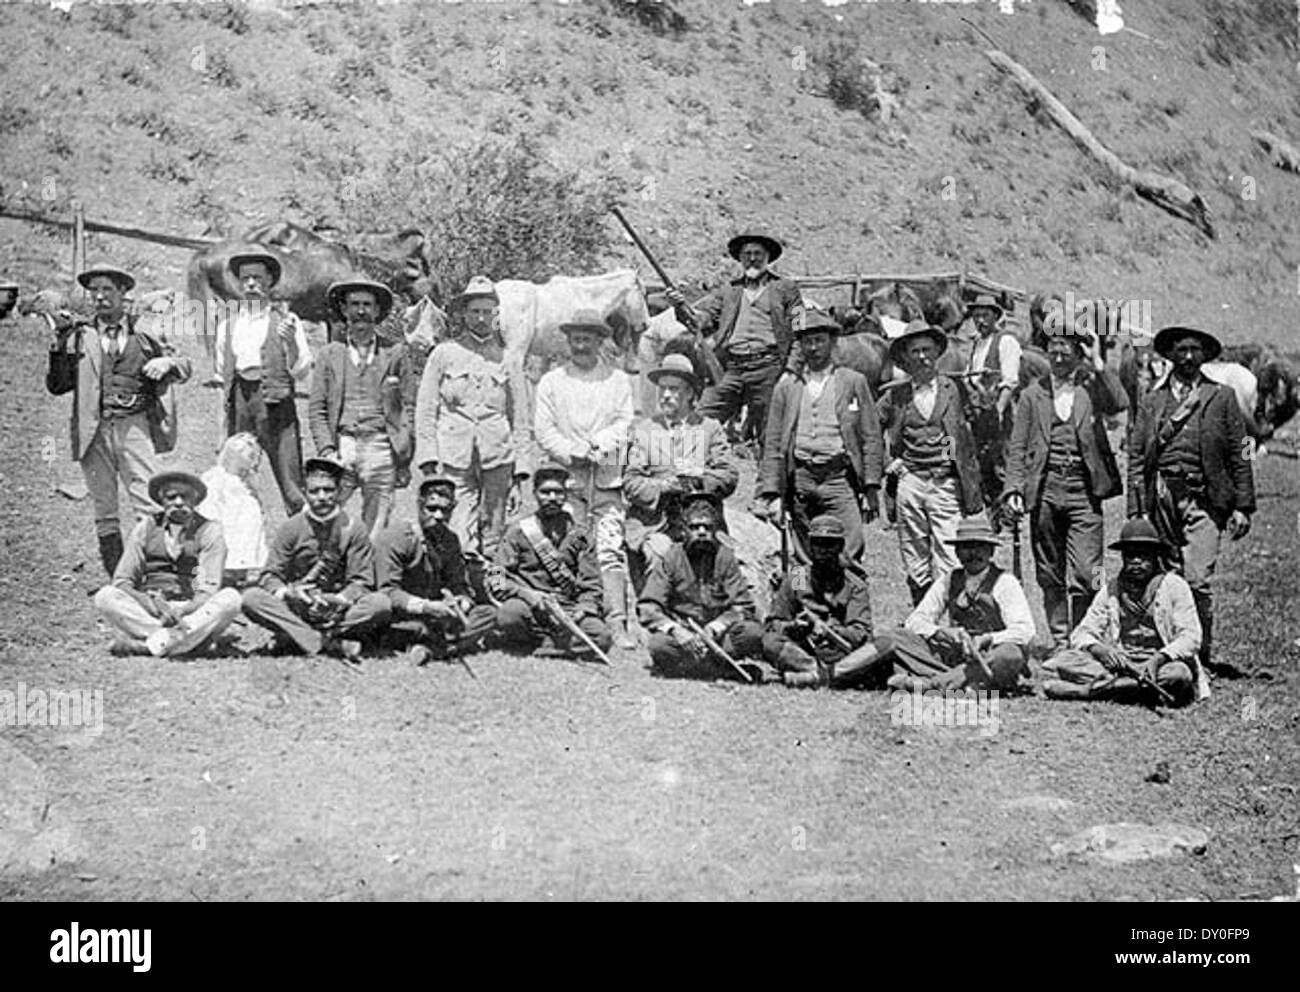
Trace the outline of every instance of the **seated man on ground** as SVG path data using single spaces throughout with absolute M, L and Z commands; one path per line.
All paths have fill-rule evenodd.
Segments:
M 714 656 L 703 637 L 690 628 L 694 622 L 733 659 L 758 658 L 762 655 L 762 629 L 757 620 L 753 594 L 732 551 L 718 543 L 717 532 L 721 515 L 721 500 L 715 495 L 701 492 L 685 496 L 683 509 L 686 543 L 674 543 L 650 572 L 638 604 L 641 624 L 652 633 L 648 645 L 653 673 L 668 677 L 713 679 L 730 671 L 726 662 Z
M 165 472 L 155 475 L 148 484 L 149 499 L 163 508 L 159 514 L 143 517 L 131 531 L 110 584 L 97 591 L 94 604 L 104 618 L 127 636 L 125 643 L 114 646 L 121 650 L 163 656 L 176 656 L 193 652 L 222 631 L 240 614 L 240 593 L 220 587 L 227 552 L 220 525 L 199 515 L 194 508 L 207 495 L 202 481 L 185 472 Z
M 386 643 L 395 648 L 409 648 L 411 661 L 420 666 L 431 658 L 445 659 L 454 653 L 481 652 L 494 628 L 496 611 L 491 605 L 475 605 L 459 538 L 448 525 L 455 506 L 456 480 L 437 476 L 424 479 L 418 490 L 418 524 L 410 521 L 387 528 L 381 534 L 375 549 L 377 582 L 379 589 L 391 602 L 393 622 L 383 636 Z
M 890 688 L 981 689 L 1013 690 L 1027 670 L 1027 648 L 1036 633 L 1028 601 L 1018 580 L 991 563 L 998 541 L 984 517 L 967 517 L 959 523 L 955 537 L 951 541 L 961 567 L 937 578 L 902 628 L 887 632 L 835 665 L 829 679 L 832 686 L 878 681 L 887 675 Z
M 602 583 L 593 542 L 586 528 L 575 523 L 566 507 L 569 472 L 559 465 L 536 469 L 533 478 L 537 512 L 508 526 L 486 580 L 487 591 L 499 602 L 496 617 L 500 647 L 529 654 L 542 645 L 544 637 L 549 635 L 556 649 L 567 654 L 590 654 L 584 643 L 570 631 L 557 610 L 580 628 L 603 653 L 613 644 L 611 632 L 601 615 Z
M 1113 547 L 1124 557 L 1120 575 L 1097 592 L 1086 614 L 1071 636 L 1070 647 L 1045 661 L 1042 668 L 1050 680 L 1043 687 L 1048 698 L 1123 701 L 1161 701 L 1175 706 L 1193 702 L 1202 630 L 1190 586 L 1180 575 L 1164 570 L 1161 559 L 1169 550 L 1151 523 L 1141 518 L 1127 521 Z
M 283 523 L 276 534 L 259 584 L 244 591 L 243 610 L 250 619 L 273 632 L 280 647 L 312 655 L 324 653 L 355 661 L 361 653 L 361 638 L 386 625 L 390 614 L 389 599 L 375 590 L 374 552 L 365 528 L 339 508 L 339 492 L 344 466 L 328 459 L 310 458 L 305 461 L 306 506 Z
M 872 637 L 871 607 L 867 578 L 859 566 L 845 555 L 846 529 L 842 520 L 831 513 L 814 517 L 809 527 L 811 565 L 797 565 L 781 581 L 772 600 L 763 637 L 763 657 L 781 672 L 786 685 L 810 688 L 825 684 L 831 666 Z

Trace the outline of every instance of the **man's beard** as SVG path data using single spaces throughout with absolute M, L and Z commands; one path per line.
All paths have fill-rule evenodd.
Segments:
M 765 268 L 753 266 L 750 266 L 745 269 L 743 274 L 745 279 L 752 281 L 759 279 L 765 270 Z
M 170 508 L 165 511 L 165 519 L 167 523 L 172 524 L 183 525 L 189 522 L 193 513 L 192 508 L 188 507 Z
M 1122 567 L 1119 577 L 1121 583 L 1130 588 L 1140 588 L 1145 586 L 1155 574 L 1156 569 L 1144 565 L 1138 568 Z
M 564 507 L 562 503 L 544 503 L 539 505 L 537 510 L 538 516 L 547 519 L 553 520 L 561 518 L 565 515 Z
M 715 537 L 710 537 L 706 538 L 689 538 L 686 547 L 688 552 L 692 554 L 702 554 L 711 552 L 716 550 L 717 545 Z

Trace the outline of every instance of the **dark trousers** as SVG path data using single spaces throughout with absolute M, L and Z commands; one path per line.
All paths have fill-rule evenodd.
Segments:
M 790 507 L 791 521 L 801 547 L 807 552 L 809 545 L 808 533 L 811 520 L 820 514 L 833 514 L 843 522 L 846 530 L 845 552 L 851 559 L 861 558 L 864 543 L 863 522 L 857 496 L 849 476 L 850 469 L 846 458 L 841 458 L 827 466 L 817 466 L 797 461 L 794 474 L 793 499 Z
M 767 415 L 773 389 L 783 368 L 779 352 L 775 350 L 758 358 L 729 357 L 722 381 L 704 390 L 697 408 L 701 415 L 715 419 L 724 425 L 739 413 L 742 406 L 748 406 L 747 421 L 756 426 L 760 464 L 765 438 Z
M 530 653 L 541 645 L 545 636 L 549 635 L 557 649 L 568 654 L 578 654 L 588 651 L 581 641 L 560 625 L 549 626 L 538 620 L 530 606 L 520 598 L 509 598 L 502 602 L 495 610 L 495 621 L 499 646 L 508 650 Z M 589 614 L 576 617 L 578 627 L 604 652 L 608 652 L 612 644 L 612 636 L 608 627 L 600 617 Z
M 710 656 L 698 659 L 666 633 L 654 633 L 649 637 L 648 648 L 654 673 L 667 678 L 715 679 L 732 671 L 725 663 Z M 733 659 L 762 657 L 762 627 L 754 620 L 740 620 L 729 626 L 718 643 Z
M 1090 497 L 1083 476 L 1049 472 L 1039 504 L 1032 511 L 1030 533 L 1037 580 L 1043 592 L 1045 612 L 1053 641 L 1064 647 L 1072 630 L 1082 619 L 1103 579 L 1103 522 L 1101 504 Z
M 848 653 L 828 640 L 820 641 L 813 645 L 802 643 L 781 633 L 769 630 L 762 636 L 762 657 L 779 671 L 816 672 L 818 663 L 830 665 L 843 659 Z
M 976 448 L 976 454 L 980 475 L 981 489 L 986 507 L 990 508 L 989 517 L 994 528 L 998 529 L 1000 524 L 996 510 L 999 506 L 1005 478 L 1005 459 L 1010 430 L 1009 417 L 1006 421 L 998 415 L 996 408 L 974 408 L 969 413 L 971 426 Z
M 998 645 L 983 653 L 984 660 L 994 675 L 991 680 L 977 663 L 965 661 L 957 652 L 938 647 L 910 630 L 898 628 L 876 638 L 880 661 L 892 660 L 895 673 L 936 680 L 940 688 L 988 688 L 1009 689 L 1015 687 L 1019 676 L 1026 667 L 1028 654 L 1023 646 L 1009 643 Z
M 250 620 L 291 642 L 305 654 L 319 654 L 322 648 L 325 631 L 309 622 L 303 614 L 300 604 L 283 601 L 259 586 L 244 590 L 242 601 L 243 611 Z M 388 623 L 391 607 L 387 596 L 380 593 L 369 593 L 362 596 L 348 609 L 341 622 L 327 632 L 341 639 L 360 639 Z
M 496 628 L 496 609 L 489 605 L 477 605 L 471 608 L 463 626 L 452 620 L 405 616 L 391 623 L 384 631 L 381 639 L 383 644 L 393 650 L 401 650 L 420 645 L 429 647 L 435 657 L 444 657 L 451 653 L 469 654 L 486 650 Z
M 256 436 L 269 462 L 284 504 L 286 515 L 292 516 L 304 506 L 301 435 L 293 397 L 267 405 L 263 400 L 260 382 L 236 378 L 229 392 L 227 406 L 227 436 L 241 432 L 250 432 Z

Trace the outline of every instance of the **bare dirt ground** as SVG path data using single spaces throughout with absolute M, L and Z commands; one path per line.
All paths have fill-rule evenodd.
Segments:
M 641 670 L 642 656 L 620 656 L 609 673 L 548 658 L 474 657 L 475 680 L 455 665 L 412 670 L 393 657 L 368 660 L 360 676 L 333 662 L 260 656 L 172 662 L 110 656 L 87 594 L 99 575 L 88 505 L 53 493 L 56 482 L 78 477 L 74 464 L 40 457 L 47 436 L 65 453 L 66 409 L 41 397 L 44 341 L 34 321 L 9 330 L 12 362 L 1 371 L 3 452 L 0 666 L 2 688 L 103 690 L 103 731 L 24 726 L 1 728 L 0 899 L 201 899 L 634 898 L 1115 899 L 1264 897 L 1290 893 L 1297 850 L 1298 692 L 1294 510 L 1300 484 L 1294 462 L 1266 457 L 1260 465 L 1261 510 L 1249 541 L 1229 548 L 1222 564 L 1220 657 L 1245 677 L 1218 681 L 1213 699 L 1186 712 L 1157 715 L 1142 709 L 1002 698 L 997 729 L 894 726 L 887 693 L 799 693 L 781 688 L 663 681 Z M 1207 853 L 1119 868 L 1051 856 L 1050 845 L 1090 825 L 1119 821 L 1189 823 L 1210 831 Z M 180 464 L 207 466 L 216 442 L 217 393 L 186 385 Z M 878 623 L 902 621 L 905 595 L 892 534 L 876 529 L 871 567 Z M 1144 781 L 1161 760 L 1172 770 L 1167 785 Z

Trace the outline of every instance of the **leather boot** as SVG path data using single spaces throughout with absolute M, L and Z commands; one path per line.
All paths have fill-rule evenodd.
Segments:
M 628 628 L 627 599 L 627 573 L 623 571 L 606 571 L 602 573 L 604 606 L 606 617 L 616 646 L 625 650 L 635 648 L 636 642 Z
M 1045 615 L 1050 636 L 1058 650 L 1068 646 L 1069 628 L 1067 609 L 1067 600 L 1061 587 L 1042 585 L 1042 590 Z
M 101 561 L 110 578 L 112 577 L 121 558 L 124 550 L 122 537 L 119 531 L 108 534 L 100 535 L 98 541 Z

